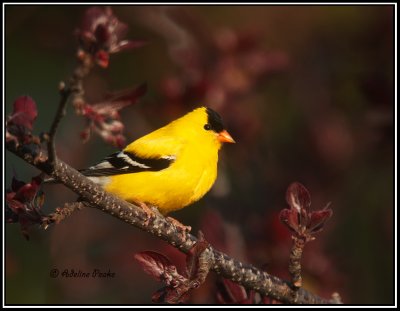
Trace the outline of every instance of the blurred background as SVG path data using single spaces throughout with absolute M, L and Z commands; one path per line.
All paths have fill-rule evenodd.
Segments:
M 394 60 L 393 7 L 389 6 L 121 6 L 111 7 L 116 16 L 130 27 L 126 38 L 145 40 L 147 45 L 134 50 L 112 55 L 108 69 L 96 68 L 85 81 L 86 99 L 91 103 L 101 100 L 105 93 L 147 82 L 148 92 L 138 103 L 124 109 L 121 114 L 128 142 L 167 123 L 200 105 L 210 106 L 221 114 L 227 129 L 238 143 L 222 148 L 218 179 L 212 190 L 200 202 L 171 215 L 193 228 L 194 233 L 201 229 L 210 243 L 236 258 L 255 265 L 282 278 L 289 279 L 287 268 L 291 242 L 289 233 L 278 219 L 279 210 L 286 208 L 285 193 L 290 183 L 297 181 L 306 186 L 312 196 L 312 208 L 322 208 L 330 201 L 334 214 L 316 240 L 306 245 L 303 260 L 304 287 L 327 298 L 337 290 L 345 304 L 392 304 L 394 288 L 394 243 L 393 239 L 394 207 Z M 30 231 L 30 241 L 25 240 L 18 225 L 6 225 L 5 261 L 6 265 L 5 302 L 9 304 L 151 304 L 151 294 L 163 286 L 144 273 L 133 259 L 133 254 L 145 250 L 159 251 L 183 269 L 185 257 L 162 241 L 96 210 L 87 209 L 77 212 L 62 223 L 45 230 L 35 228 Z M 75 35 L 87 6 L 16 6 L 6 5 L 5 10 L 5 51 L 6 115 L 12 111 L 12 103 L 19 95 L 29 95 L 37 102 L 39 113 L 35 126 L 36 134 L 48 130 L 59 101 L 57 85 L 69 77 L 75 65 L 76 39 Z M 58 155 L 75 168 L 86 168 L 116 150 L 95 135 L 84 145 L 79 139 L 86 122 L 70 108 L 57 135 Z M 21 180 L 28 181 L 39 172 L 11 154 L 6 152 L 6 189 L 14 174 Z M 45 213 L 74 200 L 76 196 L 62 186 L 51 185 L 45 188 Z M 52 268 L 89 272 L 95 270 L 116 272 L 113 279 L 50 278 Z M 204 286 L 192 292 L 189 303 L 216 303 L 217 276 L 211 272 Z

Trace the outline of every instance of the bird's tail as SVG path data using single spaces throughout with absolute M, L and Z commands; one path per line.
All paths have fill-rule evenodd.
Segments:
M 79 172 L 83 173 L 86 177 L 96 184 L 103 186 L 109 183 L 109 177 L 105 176 L 88 176 L 85 174 L 85 170 L 79 170 Z M 45 184 L 60 184 L 60 182 L 55 179 L 56 178 L 45 176 L 47 177 L 42 177 L 43 179 L 42 183 Z

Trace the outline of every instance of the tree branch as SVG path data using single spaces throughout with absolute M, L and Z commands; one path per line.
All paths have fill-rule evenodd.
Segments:
M 92 206 L 101 210 L 106 213 L 111 215 L 140 229 L 159 237 L 186 254 L 197 240 L 194 236 L 176 227 L 163 216 L 155 214 L 148 219 L 146 213 L 139 207 L 129 203 L 107 192 L 74 169 L 55 157 L 54 165 L 51 165 L 47 162 L 34 162 L 25 148 L 17 147 L 12 143 L 8 143 L 6 146 L 8 150 L 42 171 L 50 175 L 56 180 L 62 183 L 85 200 Z M 291 288 L 290 283 L 273 276 L 251 265 L 246 264 L 234 259 L 210 246 L 207 250 L 210 252 L 211 270 L 224 277 L 240 284 L 249 289 L 253 289 L 261 294 L 280 301 L 284 303 L 299 304 L 336 304 L 341 301 L 335 297 L 331 299 L 324 299 L 301 288 L 295 291 Z
M 48 160 L 51 165 L 54 165 L 55 157 L 56 159 L 55 148 L 55 135 L 61 120 L 65 115 L 66 113 L 66 106 L 71 93 L 69 88 L 67 89 L 64 82 L 60 82 L 59 89 L 59 90 L 61 97 L 59 105 L 57 110 L 56 115 L 51 126 L 50 130 L 48 134 Z
M 93 67 L 93 62 L 89 55 L 81 55 L 78 59 L 79 63 L 75 69 L 67 87 L 64 82 L 61 82 L 59 86 L 59 92 L 61 97 L 59 105 L 48 134 L 48 160 L 50 165 L 54 167 L 54 162 L 56 158 L 55 149 L 55 135 L 61 120 L 65 116 L 66 112 L 66 107 L 69 100 L 71 100 L 75 109 L 79 112 L 84 103 L 84 99 L 83 78 L 88 75 L 90 71 Z
M 80 210 L 88 205 L 84 203 L 86 202 L 81 202 L 67 203 L 65 204 L 63 208 L 56 208 L 55 212 L 43 218 L 43 219 L 42 225 L 45 230 L 51 224 L 60 222 L 69 216 L 75 211 Z
M 301 267 L 301 259 L 303 251 L 306 241 L 304 238 L 300 238 L 295 236 L 292 236 L 293 243 L 292 246 L 290 254 L 289 265 L 289 272 L 291 276 L 294 289 L 298 289 L 302 286 Z

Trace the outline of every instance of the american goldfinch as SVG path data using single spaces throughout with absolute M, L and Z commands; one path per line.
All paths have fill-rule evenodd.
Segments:
M 99 184 L 107 191 L 116 195 L 129 202 L 137 203 L 143 207 L 148 205 L 157 207 L 159 212 L 164 215 L 183 208 L 200 199 L 208 192 L 216 180 L 217 174 L 218 151 L 223 143 L 234 143 L 233 139 L 224 128 L 220 115 L 212 109 L 205 107 L 196 109 L 171 123 L 140 138 L 126 146 L 124 150 L 110 155 L 97 164 L 81 171 L 85 175 L 93 181 Z

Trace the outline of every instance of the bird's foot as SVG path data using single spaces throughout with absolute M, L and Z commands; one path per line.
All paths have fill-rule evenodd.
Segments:
M 174 226 L 180 229 L 185 232 L 190 232 L 191 230 L 191 226 L 188 226 L 184 225 L 180 222 L 174 218 L 169 216 L 165 218 L 167 219 L 167 220 L 171 222 Z
M 138 202 L 140 201 L 136 202 L 135 203 L 140 207 L 141 207 L 146 215 L 146 222 L 147 222 L 152 218 L 154 218 L 156 214 L 155 209 L 153 206 L 149 206 L 143 202 Z M 158 210 L 157 211 L 158 213 Z

